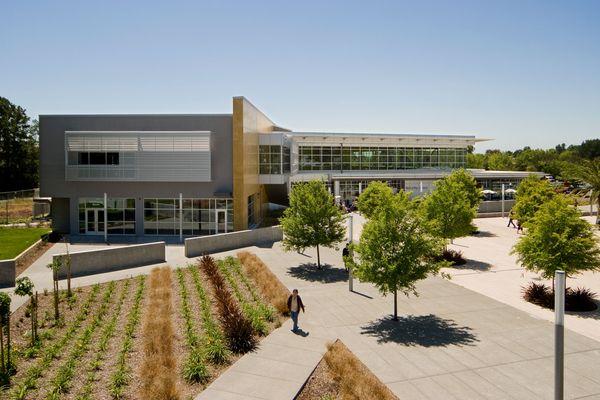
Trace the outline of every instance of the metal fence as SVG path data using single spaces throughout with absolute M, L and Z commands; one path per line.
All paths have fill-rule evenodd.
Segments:
M 0 192 L 0 224 L 24 223 L 47 218 L 50 212 L 50 201 L 39 199 L 39 189 L 34 189 L 6 192 Z

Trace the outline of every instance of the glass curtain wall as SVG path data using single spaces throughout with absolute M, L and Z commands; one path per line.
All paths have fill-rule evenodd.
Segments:
M 180 225 L 180 210 L 182 210 L 183 219 L 182 223 L 183 235 L 206 235 L 216 233 L 217 229 L 216 211 L 221 210 L 225 211 L 227 218 L 227 231 L 233 231 L 233 199 L 194 199 L 186 198 L 182 201 L 183 209 L 180 208 L 178 198 L 157 199 L 150 199 L 146 198 L 144 201 L 144 233 L 147 235 L 179 235 Z
M 449 169 L 466 167 L 466 148 L 425 148 L 391 147 L 339 146 L 299 146 L 299 171 L 327 171 L 362 170 L 397 170 L 427 168 L 445 168 Z
M 285 146 L 275 145 L 259 145 L 259 174 L 276 174 L 290 173 L 290 148 Z

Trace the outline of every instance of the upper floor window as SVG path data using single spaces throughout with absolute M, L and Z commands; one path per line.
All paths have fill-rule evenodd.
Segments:
M 119 165 L 120 156 L 119 152 L 69 152 L 69 165 Z

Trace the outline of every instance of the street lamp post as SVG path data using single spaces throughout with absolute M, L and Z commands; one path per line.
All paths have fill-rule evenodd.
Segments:
M 353 240 L 353 214 L 350 213 L 348 218 L 349 224 L 349 230 L 348 228 L 349 236 L 349 243 L 352 244 Z M 351 264 L 349 267 L 348 265 L 349 285 L 349 291 L 353 291 L 353 278 Z
M 555 352 L 555 366 L 554 370 L 555 380 L 555 400 L 564 400 L 564 319 L 565 297 L 565 271 L 556 271 L 554 279 L 555 279 Z

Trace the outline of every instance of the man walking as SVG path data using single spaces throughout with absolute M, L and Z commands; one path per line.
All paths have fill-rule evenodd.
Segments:
M 349 243 L 347 243 L 344 248 L 342 252 L 342 257 L 344 264 L 345 270 L 347 271 L 349 270 L 348 266 L 349 256 L 350 256 Z
M 287 302 L 287 306 L 290 312 L 293 323 L 293 327 L 292 332 L 298 332 L 298 317 L 300 309 L 305 312 L 301 297 L 298 294 L 298 289 L 293 289 L 292 294 L 288 298 Z
M 516 228 L 513 218 L 514 218 L 514 214 L 513 210 L 511 210 L 508 217 L 509 219 L 507 227 L 510 227 L 512 225 L 513 228 Z

